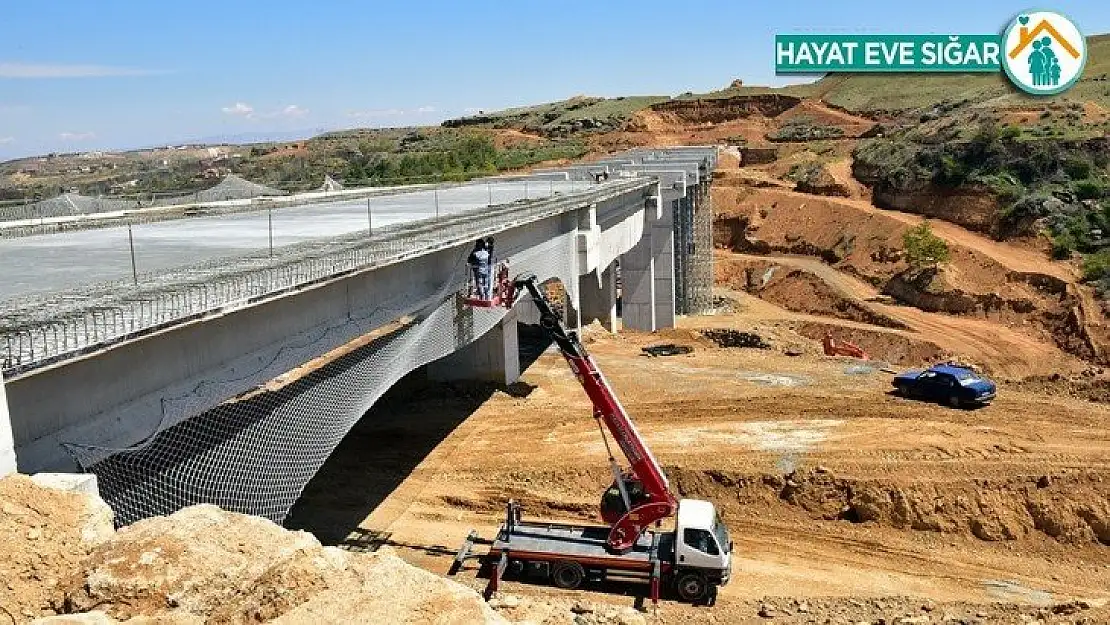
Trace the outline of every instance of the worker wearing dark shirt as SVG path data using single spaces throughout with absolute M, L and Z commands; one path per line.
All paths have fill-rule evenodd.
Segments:
M 470 254 L 467 261 L 472 273 L 476 293 L 478 298 L 487 300 L 491 299 L 490 290 L 490 274 L 492 257 L 490 251 L 486 249 L 487 242 L 482 239 L 478 239 L 475 243 L 474 248 Z

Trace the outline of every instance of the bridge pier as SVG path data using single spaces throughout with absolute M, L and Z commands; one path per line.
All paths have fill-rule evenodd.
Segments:
M 617 317 L 616 300 L 616 267 L 612 264 L 603 270 L 599 268 L 589 274 L 579 278 L 579 295 L 581 307 L 580 319 L 582 325 L 587 325 L 595 320 L 599 321 L 609 332 L 617 332 L 616 321 Z
M 14 450 L 14 442 L 10 419 L 10 414 L 2 375 L 0 375 L 0 477 L 16 472 L 16 458 Z
M 485 381 L 508 385 L 517 381 L 521 375 L 520 367 L 518 335 L 517 331 L 518 313 L 514 309 L 507 312 L 498 324 L 476 340 L 468 344 L 460 350 L 429 364 L 427 370 L 429 379 L 437 381 L 453 381 L 460 380 Z
M 652 223 L 651 236 L 651 247 L 654 264 L 655 294 L 654 304 L 655 310 L 655 329 L 675 328 L 676 311 L 675 266 L 675 240 L 673 224 L 673 214 L 670 210 L 662 209 L 658 218 Z
M 633 248 L 621 256 L 622 296 L 622 327 L 635 330 L 648 331 L 675 327 L 674 247 L 673 218 L 672 210 L 662 208 L 662 198 L 657 194 L 653 199 L 655 206 L 644 211 L 646 223 L 643 236 Z

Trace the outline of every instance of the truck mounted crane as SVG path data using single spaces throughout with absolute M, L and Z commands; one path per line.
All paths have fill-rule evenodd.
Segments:
M 509 501 L 505 520 L 494 540 L 483 540 L 472 530 L 458 552 L 449 574 L 457 573 L 466 559 L 478 558 L 491 568 L 487 597 L 496 591 L 503 573 L 511 569 L 514 574 L 545 577 L 561 588 L 574 589 L 588 578 L 647 581 L 652 601 L 658 602 L 661 582 L 669 582 L 681 600 L 712 602 L 718 587 L 730 581 L 732 541 L 712 502 L 675 498 L 666 475 L 602 373 L 574 331 L 568 332 L 533 275 L 514 280 L 510 298 L 526 292 L 540 313 L 540 323 L 559 350 L 589 398 L 609 456 L 613 482 L 601 497 L 600 513 L 607 526 L 524 522 L 519 505 Z M 607 429 L 628 462 L 628 469 L 622 469 L 605 434 Z M 485 556 L 471 554 L 477 543 L 491 545 Z M 675 516 L 674 531 L 659 530 L 663 520 Z

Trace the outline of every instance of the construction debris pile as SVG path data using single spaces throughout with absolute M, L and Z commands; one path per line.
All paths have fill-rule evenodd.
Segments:
M 210 505 L 193 506 L 166 517 L 154 517 L 114 531 L 111 510 L 96 496 L 41 486 L 27 476 L 15 475 L 0 479 L 0 622 L 55 624 L 157 623 L 163 625 L 214 623 L 479 623 L 494 624 L 510 622 L 468 587 L 406 563 L 387 546 L 374 553 L 355 553 L 321 545 L 310 533 L 289 531 L 263 518 L 227 512 Z M 532 602 L 531 609 L 544 622 L 573 623 L 578 615 L 571 604 Z M 598 611 L 591 621 L 600 624 L 644 622 L 634 611 Z M 513 612 L 514 599 L 501 597 L 492 605 Z
M 14 622 L 116 622 L 141 616 L 157 618 L 159 623 L 244 622 L 310 623 L 331 622 L 506 623 L 471 589 L 405 563 L 387 548 L 372 554 L 356 554 L 321 545 L 310 533 L 288 531 L 265 519 L 230 513 L 209 505 L 189 507 L 167 517 L 153 517 L 113 533 L 111 513 L 97 497 L 42 488 L 23 475 L 0 479 L 0 611 Z M 96 612 L 80 621 L 41 618 L 61 614 L 78 614 Z

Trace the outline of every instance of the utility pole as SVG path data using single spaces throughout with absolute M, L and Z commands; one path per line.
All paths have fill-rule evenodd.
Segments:
M 493 206 L 492 184 L 491 182 L 487 182 L 487 188 L 489 197 L 488 206 Z
M 433 190 L 435 206 L 435 214 L 437 220 L 440 215 L 440 210 L 438 196 L 438 182 L 437 185 Z
M 272 259 L 273 256 L 273 234 L 272 211 L 272 206 L 268 206 L 268 224 L 269 246 L 269 254 Z
M 368 197 L 366 202 L 367 206 L 368 231 L 368 235 L 372 235 L 372 222 L 371 201 L 369 197 Z

